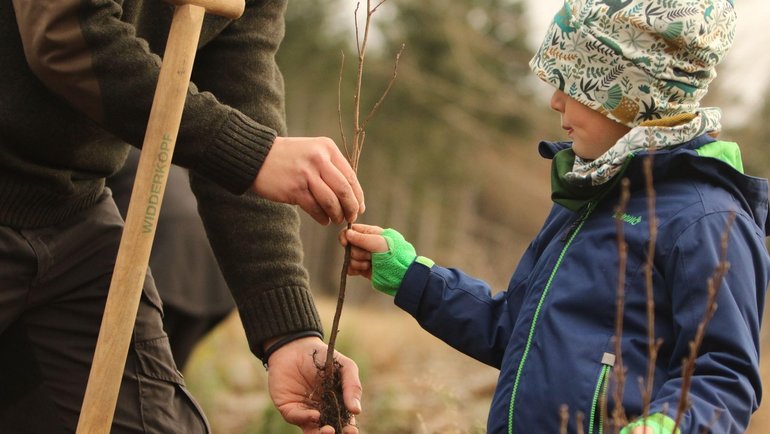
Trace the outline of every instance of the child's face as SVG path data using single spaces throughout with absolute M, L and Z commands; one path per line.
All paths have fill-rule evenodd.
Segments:
M 582 104 L 568 96 L 560 90 L 555 90 L 550 102 L 550 107 L 561 114 L 561 125 L 573 142 L 572 148 L 577 156 L 589 160 L 594 160 L 605 152 L 631 129 L 612 120 L 600 113 Z

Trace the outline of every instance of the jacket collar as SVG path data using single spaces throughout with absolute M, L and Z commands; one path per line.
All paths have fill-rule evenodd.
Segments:
M 738 200 L 743 208 L 752 216 L 759 227 L 763 228 L 766 234 L 770 229 L 770 222 L 768 214 L 768 180 L 744 175 L 738 144 L 718 141 L 705 134 L 678 146 L 653 152 L 642 152 L 627 160 L 619 174 L 607 182 L 607 186 L 579 187 L 567 182 L 564 178 L 566 171 L 571 170 L 574 154 L 571 149 L 571 142 L 541 142 L 537 149 L 542 157 L 553 160 L 551 176 L 553 201 L 573 211 L 579 211 L 589 202 L 599 201 L 616 188 L 620 179 L 627 175 L 633 185 L 644 185 L 644 174 L 640 167 L 641 157 L 654 154 L 653 176 L 657 181 L 681 176 L 685 167 L 730 191 Z

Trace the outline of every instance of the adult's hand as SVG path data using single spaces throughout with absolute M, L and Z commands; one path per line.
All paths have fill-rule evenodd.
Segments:
M 318 427 L 320 416 L 319 410 L 308 407 L 309 395 L 320 385 L 315 358 L 321 363 L 325 360 L 327 345 L 318 337 L 309 337 L 295 340 L 281 347 L 269 357 L 268 388 L 273 401 L 283 418 L 288 422 L 298 426 L 303 430 L 303 434 L 334 434 L 334 429 L 330 426 Z M 361 411 L 361 403 L 362 389 L 357 366 L 354 361 L 335 351 L 335 356 L 341 366 L 340 370 L 344 404 L 351 413 L 358 415 Z M 358 434 L 358 429 L 353 424 L 345 427 L 342 434 Z
M 363 191 L 351 166 L 332 140 L 325 137 L 312 138 L 278 137 L 273 144 L 252 186 L 253 190 L 262 197 L 274 201 L 298 205 L 314 219 L 325 226 L 331 221 L 338 224 L 344 221 L 353 222 L 365 209 Z

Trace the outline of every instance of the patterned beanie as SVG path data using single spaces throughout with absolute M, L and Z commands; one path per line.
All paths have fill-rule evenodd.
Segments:
M 558 12 L 530 66 L 537 76 L 583 104 L 629 127 L 635 127 L 642 122 L 696 112 L 709 84 L 716 76 L 715 67 L 724 57 L 734 39 L 736 14 L 731 0 L 565 0 L 563 8 Z

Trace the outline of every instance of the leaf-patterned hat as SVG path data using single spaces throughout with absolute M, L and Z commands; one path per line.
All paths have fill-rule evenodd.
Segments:
M 618 122 L 633 127 L 645 121 L 663 118 L 684 113 L 694 113 L 698 108 L 700 99 L 706 94 L 708 85 L 716 76 L 715 67 L 724 57 L 734 39 L 736 14 L 731 0 L 565 0 L 563 8 L 558 12 L 530 66 L 537 76 L 580 102 Z

